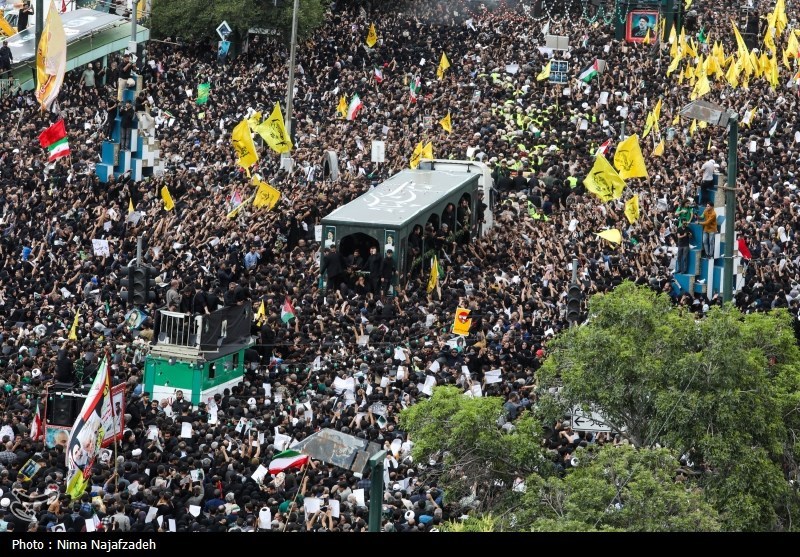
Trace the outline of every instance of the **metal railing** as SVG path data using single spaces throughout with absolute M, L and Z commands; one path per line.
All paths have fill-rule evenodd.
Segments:
M 200 348 L 200 334 L 202 330 L 203 320 L 203 315 L 190 316 L 186 314 L 159 309 L 160 317 L 160 324 L 158 336 L 158 344 L 164 344 Z

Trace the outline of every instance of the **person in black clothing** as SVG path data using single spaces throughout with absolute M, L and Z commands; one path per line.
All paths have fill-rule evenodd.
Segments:
M 517 170 L 516 175 L 513 179 L 513 190 L 519 192 L 525 190 L 527 187 L 528 183 L 527 179 L 523 176 L 523 171 L 521 168 Z
M 131 77 L 133 68 L 133 63 L 130 54 L 126 53 L 123 57 L 123 60 L 119 70 L 118 77 L 126 81 Z
M 7 40 L 3 40 L 3 45 L 0 49 L 0 72 L 5 73 L 11 69 L 11 64 L 13 61 L 13 55 Z
M 320 272 L 322 274 L 327 273 L 329 286 L 338 289 L 340 284 L 344 279 L 343 274 L 345 269 L 344 262 L 341 256 L 338 252 L 335 245 L 325 250 L 321 263 Z
M 379 292 L 381 283 L 381 272 L 383 257 L 378 252 L 377 247 L 370 247 L 370 255 L 367 260 L 366 267 L 369 272 L 369 277 L 370 289 L 373 294 L 377 294 Z
M 29 22 L 29 17 L 34 14 L 34 11 L 30 4 L 29 0 L 26 0 L 21 8 L 18 13 L 18 18 L 17 29 L 19 33 L 27 29 Z
M 194 315 L 201 314 L 210 314 L 207 297 L 204 291 L 203 292 L 202 282 L 197 288 L 194 295 L 192 299 L 191 313 Z
M 130 147 L 130 131 L 133 127 L 134 111 L 130 101 L 126 101 L 123 107 L 118 111 L 121 118 L 121 127 L 120 148 L 127 151 Z
M 386 293 L 393 282 L 394 276 L 396 271 L 393 256 L 393 250 L 389 249 L 386 254 L 381 263 L 380 272 L 380 289 L 382 293 Z
M 686 224 L 682 224 L 677 233 L 678 255 L 676 263 L 676 273 L 680 274 L 688 272 L 688 264 L 690 247 L 691 233 Z
M 107 108 L 106 133 L 106 138 L 111 140 L 119 107 L 119 105 L 116 98 L 111 98 L 108 103 Z

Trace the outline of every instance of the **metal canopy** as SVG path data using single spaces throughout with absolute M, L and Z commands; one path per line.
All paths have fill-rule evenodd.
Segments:
M 727 127 L 728 122 L 730 115 L 723 107 L 711 102 L 700 100 L 696 100 L 683 107 L 680 111 L 680 115 L 685 117 L 703 121 L 715 126 L 723 127 Z
M 292 446 L 292 449 L 307 455 L 313 458 L 354 472 L 363 473 L 368 467 L 370 457 L 380 452 L 381 448 L 378 444 L 332 429 L 324 429 L 311 435 L 297 444 Z

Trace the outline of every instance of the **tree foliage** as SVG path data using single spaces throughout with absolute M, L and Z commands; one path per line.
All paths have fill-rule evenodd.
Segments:
M 784 473 L 797 471 L 794 436 L 800 405 L 800 353 L 795 340 L 791 317 L 783 310 L 745 315 L 732 306 L 713 309 L 700 321 L 691 312 L 671 308 L 668 297 L 626 282 L 609 294 L 592 297 L 589 304 L 589 324 L 566 331 L 547 346 L 551 355 L 539 374 L 543 386 L 562 384 L 559 400 L 564 411 L 575 404 L 600 408 L 612 426 L 638 447 L 661 444 L 688 455 L 700 475 L 700 484 L 719 513 L 726 530 L 768 530 L 788 528 L 797 500 Z
M 576 451 L 580 464 L 564 477 L 552 476 L 545 479 L 535 476 L 529 477 L 524 504 L 516 517 L 535 531 L 632 531 L 655 532 L 688 531 L 716 531 L 720 528 L 716 510 L 704 499 L 701 491 L 692 482 L 684 483 L 674 481 L 678 457 L 665 449 L 638 449 L 630 445 L 608 446 Z
M 400 427 L 408 432 L 414 444 L 412 455 L 416 462 L 426 462 L 430 459 L 442 457 L 442 465 L 438 482 L 446 491 L 448 502 L 463 498 L 471 498 L 487 507 L 497 502 L 517 478 L 523 478 L 534 472 L 546 475 L 551 468 L 544 456 L 538 441 L 542 438 L 542 431 L 530 415 L 515 420 L 513 432 L 505 432 L 496 424 L 503 411 L 502 400 L 496 397 L 473 398 L 465 396 L 459 388 L 443 386 L 434 389 L 432 397 L 404 410 L 400 418 Z
M 215 28 L 223 21 L 227 21 L 234 31 L 243 36 L 250 27 L 271 27 L 283 30 L 283 36 L 287 44 L 290 38 L 293 2 L 284 2 L 283 7 L 275 8 L 272 3 L 264 0 L 226 0 L 222 2 L 215 2 L 207 0 L 159 0 L 153 3 L 151 24 L 154 36 L 158 38 L 173 37 L 181 37 L 189 42 L 211 37 L 216 38 Z M 298 36 L 302 39 L 322 23 L 329 0 L 301 0 L 298 15 Z

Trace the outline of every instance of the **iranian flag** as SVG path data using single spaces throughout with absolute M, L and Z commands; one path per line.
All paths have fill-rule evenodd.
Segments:
M 58 159 L 69 155 L 70 151 L 63 119 L 59 119 L 57 122 L 40 134 L 39 139 L 40 145 L 44 148 L 48 150 L 48 161 L 52 162 Z
M 374 70 L 374 78 L 377 83 L 382 83 L 383 79 L 384 78 L 382 69 L 375 67 Z
M 309 456 L 290 449 L 282 452 L 275 455 L 269 465 L 269 472 L 272 474 L 277 474 L 288 469 L 299 469 L 309 462 Z
M 355 94 L 352 99 L 348 107 L 347 114 L 347 119 L 352 121 L 356 118 L 358 113 L 364 106 L 357 94 Z
M 40 406 L 37 401 L 36 407 L 37 407 L 33 422 L 31 426 L 30 433 L 30 437 L 33 441 L 37 441 L 44 438 L 44 432 L 42 420 L 41 415 L 41 410 Z
M 294 308 L 288 296 L 286 296 L 284 303 L 281 308 L 281 319 L 284 323 L 288 323 L 292 319 L 296 317 Z
M 599 71 L 599 64 L 596 58 L 588 67 L 583 70 L 579 76 L 579 79 L 584 82 L 589 83 L 594 77 L 598 75 Z
M 607 140 L 601 144 L 597 151 L 596 150 L 595 156 L 600 155 L 606 156 L 610 147 L 611 143 L 611 139 Z
M 419 93 L 421 86 L 421 82 L 419 77 L 415 77 L 409 84 L 410 101 L 412 103 L 416 103 Z

